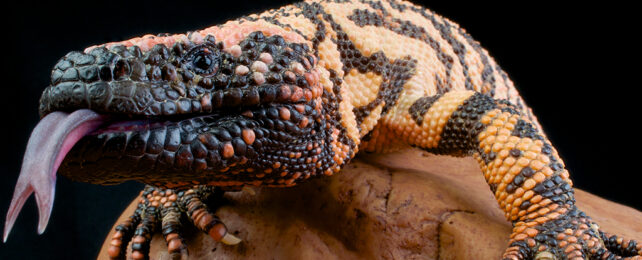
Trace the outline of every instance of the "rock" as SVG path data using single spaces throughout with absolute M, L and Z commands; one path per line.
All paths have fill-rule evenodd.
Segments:
M 505 220 L 476 163 L 472 158 L 457 158 L 434 155 L 411 149 L 395 153 L 382 155 L 361 155 L 346 167 L 341 173 L 331 177 L 315 179 L 292 188 L 254 188 L 256 194 L 237 192 L 226 194 L 227 202 L 216 212 L 231 231 L 244 240 L 238 246 L 228 246 L 215 242 L 205 234 L 188 225 L 185 235 L 191 258 L 198 259 L 451 259 L 499 259 L 505 248 L 511 231 L 510 223 Z M 600 198 L 576 189 L 577 206 L 591 216 L 605 231 L 642 241 L 642 212 Z M 165 242 L 158 232 L 153 238 L 150 259 L 168 259 Z M 106 251 L 112 234 L 110 232 L 98 257 L 107 258 Z M 135 199 L 116 224 L 131 214 L 135 207 Z

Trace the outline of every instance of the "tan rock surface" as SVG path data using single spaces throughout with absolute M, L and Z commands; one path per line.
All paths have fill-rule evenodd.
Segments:
M 255 188 L 256 196 L 245 192 L 227 193 L 228 203 L 218 210 L 217 214 L 233 233 L 244 240 L 238 246 L 226 246 L 215 242 L 205 234 L 188 227 L 185 235 L 191 258 L 198 259 L 499 259 L 506 246 L 511 229 L 494 199 L 473 158 L 457 158 L 433 155 L 410 149 L 396 153 L 381 155 L 362 155 L 334 177 L 317 179 L 288 189 Z M 578 206 L 597 221 L 605 231 L 642 241 L 642 212 L 600 198 L 577 189 Z M 152 242 L 150 259 L 168 259 L 164 240 L 158 232 Z M 111 232 L 97 258 L 105 260 Z M 133 202 L 119 219 L 118 224 L 132 213 L 135 207 Z

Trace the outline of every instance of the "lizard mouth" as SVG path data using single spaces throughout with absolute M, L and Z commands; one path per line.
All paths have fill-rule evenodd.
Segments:
M 55 191 L 56 172 L 66 156 L 75 144 L 88 135 L 95 135 L 118 132 L 134 132 L 152 129 L 169 124 L 173 120 L 154 118 L 156 117 L 125 119 L 108 115 L 100 114 L 88 109 L 80 109 L 70 113 L 58 111 L 50 113 L 43 118 L 34 129 L 29 139 L 25 153 L 21 170 L 6 219 L 3 238 L 5 242 L 22 207 L 31 194 L 35 193 L 39 214 L 38 232 L 42 234 L 46 228 L 53 206 Z

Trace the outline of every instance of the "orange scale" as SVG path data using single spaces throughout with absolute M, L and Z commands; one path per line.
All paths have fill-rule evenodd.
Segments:
M 569 254 L 571 252 L 577 249 L 571 245 L 570 245 L 563 251 L 567 254 Z M 567 257 L 571 257 L 568 255 L 567 255 Z
M 508 113 L 504 113 L 500 114 L 497 118 L 503 122 L 509 121 L 508 120 L 510 116 L 510 114 Z
M 547 177 L 553 176 L 554 172 L 550 167 L 546 167 L 544 168 L 539 172 L 541 172 Z
M 549 218 L 547 217 L 539 217 L 535 219 L 535 223 L 536 222 L 540 224 L 543 224 L 547 222 L 548 220 L 549 222 Z
M 549 164 L 550 162 L 550 160 L 549 156 L 546 155 L 541 153 L 542 152 L 537 151 L 536 153 L 537 153 L 536 159 L 544 163 L 545 164 Z
M 495 135 L 496 135 L 498 131 L 498 127 L 497 127 L 493 125 L 487 127 L 485 132 L 486 132 L 490 135 L 489 138 L 490 138 Z
M 537 171 L 538 171 L 545 167 L 545 164 L 542 162 L 538 160 L 532 160 L 530 164 L 530 167 Z M 534 159 L 534 158 L 535 157 L 531 158 Z
M 532 160 L 536 160 L 538 153 L 536 153 L 532 151 L 524 151 L 522 156 L 528 159 Z M 533 147 L 532 145 L 531 147 Z M 530 150 L 530 147 L 529 148 Z
M 497 190 L 502 192 L 502 197 L 498 198 L 501 200 L 503 200 L 509 195 L 505 192 L 504 192 L 507 185 L 506 183 L 500 183 L 497 188 Z
M 500 166 L 497 170 L 497 174 L 501 176 L 507 176 L 512 177 L 512 176 L 505 174 L 507 173 L 509 168 L 505 166 L 501 165 L 503 166 Z
M 542 182 L 546 179 L 546 175 L 541 172 L 537 172 L 532 176 L 532 180 L 533 180 L 538 183 L 540 183 Z
M 564 247 L 569 243 L 566 241 L 562 241 L 558 243 L 559 247 Z
M 525 239 L 529 236 L 528 235 L 521 233 L 516 235 L 515 235 L 514 239 L 520 241 Z
M 496 142 L 501 143 L 502 143 L 502 146 L 504 146 L 504 144 L 508 142 L 508 136 L 504 134 L 502 134 L 502 130 L 506 130 L 505 129 L 501 129 L 498 134 L 496 138 Z
M 532 222 L 527 222 L 526 225 L 528 227 L 534 227 L 538 225 L 539 225 L 539 223 L 535 221 L 530 221 Z
M 552 201 L 549 199 L 543 199 L 539 204 L 540 206 L 544 206 L 549 205 Z
M 532 204 L 537 205 L 537 203 L 538 203 L 544 198 L 540 195 L 535 195 L 530 201 Z
M 482 124 L 486 125 L 490 123 L 492 119 L 493 118 L 487 115 L 485 115 L 483 116 L 482 117 L 480 121 Z
M 493 144 L 491 150 L 496 153 L 502 150 L 503 148 L 503 143 L 502 143 L 497 142 Z
M 522 157 L 518 158 L 520 159 L 517 159 L 516 163 L 519 167 L 523 168 L 529 165 L 530 164 L 530 160 L 526 158 Z M 521 169 L 520 170 L 521 172 Z
M 529 237 L 533 237 L 537 235 L 538 234 L 538 230 L 537 230 L 533 228 L 529 228 L 525 230 L 525 232 Z
M 513 207 L 517 208 L 521 205 L 523 201 L 521 197 L 516 195 L 517 194 L 515 194 L 517 198 L 514 200 L 512 204 L 513 204 Z
M 520 144 L 520 140 L 522 139 L 516 136 L 511 136 L 513 135 L 509 136 L 508 141 L 510 144 L 515 146 L 513 148 Z
M 519 197 L 520 197 L 520 199 L 524 200 L 523 197 L 523 193 L 524 195 L 525 191 L 524 189 L 520 187 L 521 188 L 517 188 L 513 194 L 514 196 Z
M 535 139 L 534 144 L 541 147 L 542 146 L 545 144 L 542 140 L 536 140 Z
M 515 126 L 513 122 L 512 124 L 509 120 L 509 122 L 507 122 L 504 124 L 504 128 L 509 130 L 511 131 L 513 130 Z
M 509 149 L 504 149 L 502 150 L 497 153 L 497 157 L 503 159 L 509 156 Z
M 527 212 L 532 212 L 534 213 L 530 213 L 529 216 L 529 218 L 533 218 L 535 217 L 530 217 L 530 216 L 534 214 L 537 215 L 536 211 L 535 213 L 534 211 L 538 209 L 539 208 L 541 207 L 537 204 L 533 204 L 535 205 L 531 205 L 527 210 Z
M 524 183 L 522 187 L 527 190 L 530 190 L 537 184 L 535 180 L 531 179 L 527 179 Z

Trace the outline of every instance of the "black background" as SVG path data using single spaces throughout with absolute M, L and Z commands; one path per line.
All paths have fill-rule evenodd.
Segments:
M 550 1 L 538 1 L 534 4 L 432 1 L 424 5 L 460 24 L 491 53 L 514 81 L 565 161 L 576 186 L 603 197 L 641 209 L 639 167 L 640 134 L 639 119 L 640 55 L 635 16 L 626 12 L 634 8 L 610 2 L 595 7 L 585 2 L 581 5 L 561 4 Z M 49 71 L 58 59 L 70 51 L 105 42 L 122 40 L 148 33 L 178 33 L 207 27 L 235 17 L 283 5 L 281 1 L 257 2 L 236 0 L 232 1 L 174 2 L 96 1 L 65 3 L 58 1 L 43 3 L 21 1 L 12 7 L 6 8 L 2 20 L 3 29 L 0 94 L 2 117 L 2 154 L 0 166 L 0 219 L 4 219 L 13 191 L 29 134 L 38 121 L 37 104 L 40 93 L 48 83 Z M 58 177 L 54 209 L 46 232 L 40 236 L 36 235 L 37 212 L 33 198 L 28 200 L 6 244 L 0 244 L 0 259 L 22 258 L 27 259 L 83 259 L 94 258 L 114 221 L 142 187 L 138 182 L 106 187 L 72 182 Z

